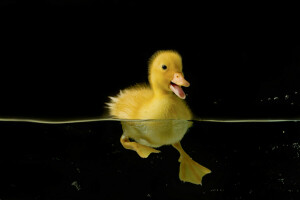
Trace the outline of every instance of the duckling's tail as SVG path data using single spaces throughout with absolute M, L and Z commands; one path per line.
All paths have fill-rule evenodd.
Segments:
M 180 143 L 173 144 L 173 146 L 179 151 L 180 155 L 179 161 L 180 163 L 180 167 L 179 176 L 180 180 L 184 181 L 185 182 L 189 182 L 195 184 L 202 184 L 202 178 L 207 174 L 211 173 L 211 170 L 210 170 L 206 168 L 194 161 L 192 159 L 182 148 Z

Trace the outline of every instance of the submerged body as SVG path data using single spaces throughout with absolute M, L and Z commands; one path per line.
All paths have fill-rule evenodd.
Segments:
M 140 122 L 126 121 L 122 121 L 123 133 L 121 138 L 121 142 L 124 148 L 136 151 L 141 157 L 146 158 L 152 153 L 160 153 L 155 148 L 164 145 L 172 145 L 180 152 L 180 174 L 179 176 L 182 181 L 187 181 L 196 184 L 201 184 L 202 178 L 205 174 L 210 173 L 210 170 L 200 165 L 194 161 L 185 153 L 180 144 L 180 142 L 187 131 L 192 125 L 191 118 L 192 120 L 192 113 L 184 100 L 186 96 L 181 86 L 187 87 L 190 85 L 184 78 L 182 71 L 182 64 L 181 57 L 176 51 L 159 51 L 152 56 L 149 62 L 149 79 L 150 85 L 137 85 L 121 91 L 119 95 L 115 97 L 110 97 L 112 101 L 107 104 L 112 117 L 122 119 L 153 119 L 150 121 L 138 121 Z M 130 141 L 132 138 L 134 142 Z
M 146 85 L 137 85 L 137 86 L 124 90 L 116 97 L 112 97 L 113 104 L 111 104 L 110 114 L 114 117 L 125 119 L 178 119 L 176 120 L 152 121 L 140 123 L 142 122 L 122 122 L 123 125 L 124 135 L 133 139 L 138 143 L 153 147 L 159 147 L 163 145 L 170 145 L 180 141 L 183 137 L 187 130 L 192 125 L 192 121 L 184 121 L 192 119 L 192 115 L 190 110 L 184 101 L 171 94 L 167 94 L 159 98 L 155 97 L 151 88 Z
M 165 145 L 171 145 L 180 142 L 187 131 L 189 127 L 191 127 L 192 123 L 191 121 L 181 120 L 149 120 L 151 121 L 137 122 L 122 122 L 123 131 L 123 135 L 130 138 L 134 140 L 140 144 L 156 148 Z

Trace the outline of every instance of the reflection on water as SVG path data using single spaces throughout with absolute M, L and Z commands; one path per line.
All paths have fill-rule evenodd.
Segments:
M 147 146 L 158 147 L 165 145 L 170 145 L 181 141 L 181 140 L 187 131 L 192 125 L 192 121 L 182 120 L 147 120 L 143 121 L 123 121 L 121 122 L 123 129 L 123 135 L 135 140 L 135 141 L 139 143 Z
M 188 120 L 169 119 L 159 120 L 130 120 L 110 119 L 106 119 L 60 120 L 52 120 L 24 119 L 3 118 L 5 119 L 0 119 L 1 121 L 22 122 L 53 124 L 65 124 L 109 121 L 120 121 L 122 125 L 123 133 L 120 140 L 124 148 L 135 151 L 141 158 L 147 158 L 152 153 L 158 153 L 161 151 L 154 149 L 165 145 L 172 145 L 179 152 L 180 156 L 179 160 L 180 164 L 179 177 L 181 181 L 197 184 L 202 184 L 202 177 L 212 172 L 210 170 L 194 161 L 183 149 L 180 143 L 186 133 L 193 124 L 193 122 L 213 122 L 242 123 L 265 122 L 280 122 L 299 121 L 299 119 L 242 119 L 210 119 Z
M 128 120 L 108 119 L 62 120 L 40 119 L 1 119 L 0 124 L 1 160 L 0 184 L 3 191 L 0 195 L 1 199 L 13 199 L 17 194 L 28 199 L 44 195 L 43 190 L 54 199 L 62 198 L 62 194 L 67 194 L 75 198 L 80 193 L 86 196 L 91 195 L 100 199 L 104 195 L 119 199 L 129 195 L 125 192 L 135 187 L 135 192 L 129 194 L 141 199 L 148 196 L 157 197 L 187 199 L 209 199 L 213 194 L 218 199 L 256 199 L 262 197 L 269 199 L 279 194 L 296 199 L 300 191 L 300 160 L 299 135 L 300 127 L 297 119 L 293 118 L 287 119 L 205 119 L 189 121 L 179 120 Z M 129 131 L 160 136 L 175 127 L 183 132 L 188 130 L 181 141 L 183 148 L 193 159 L 213 171 L 203 178 L 203 187 L 198 187 L 188 183 L 182 183 L 178 178 L 179 169 L 177 160 L 179 156 L 176 150 L 171 146 L 158 148 L 162 152 L 158 154 L 151 154 L 146 160 L 139 158 L 136 152 L 125 150 L 118 141 L 122 134 L 122 128 L 125 133 Z M 154 130 L 165 130 L 157 134 Z

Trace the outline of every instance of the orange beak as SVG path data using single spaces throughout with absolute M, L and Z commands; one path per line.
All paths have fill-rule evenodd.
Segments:
M 179 98 L 184 99 L 186 98 L 186 95 L 182 89 L 181 86 L 188 87 L 190 86 L 190 83 L 184 79 L 184 77 L 182 73 L 175 73 L 173 79 L 171 81 L 170 88 Z
M 174 76 L 172 80 L 170 81 L 180 86 L 189 87 L 190 85 L 190 83 L 184 79 L 184 77 L 182 73 L 174 73 Z

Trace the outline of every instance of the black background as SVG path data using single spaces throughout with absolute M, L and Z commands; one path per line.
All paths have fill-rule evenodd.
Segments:
M 297 29 L 297 10 L 292 10 L 293 6 L 252 4 L 206 3 L 195 4 L 177 1 L 73 1 L 16 1 L 1 1 L 1 27 L 0 118 L 11 117 L 44 118 L 58 119 L 63 118 L 107 117 L 104 105 L 109 96 L 117 94 L 120 90 L 136 83 L 147 81 L 147 61 L 155 51 L 163 49 L 175 49 L 182 55 L 185 77 L 192 85 L 186 89 L 188 103 L 197 118 L 290 118 L 299 117 L 300 108 L 299 99 L 300 52 Z M 1 182 L 0 199 L 118 199 L 122 198 L 153 199 L 166 198 L 177 199 L 297 199 L 299 192 L 299 125 L 295 122 L 271 124 L 196 124 L 182 142 L 185 149 L 193 158 L 214 171 L 205 180 L 203 187 L 181 183 L 178 179 L 178 155 L 171 147 L 162 147 L 162 154 L 144 160 L 137 157 L 134 152 L 124 151 L 119 142 L 121 128 L 118 122 L 95 123 L 68 125 L 40 125 L 28 123 L 15 123 L 1 122 Z M 80 191 L 71 185 L 75 180 L 81 185 Z
M 2 11 L 1 70 L 1 83 L 2 87 L 1 104 L 2 115 L 65 116 L 98 116 L 106 113 L 102 106 L 108 101 L 107 96 L 114 95 L 120 90 L 136 83 L 147 81 L 147 61 L 155 51 L 163 49 L 174 49 L 181 53 L 183 59 L 184 71 L 187 80 L 191 82 L 191 87 L 186 89 L 188 96 L 187 100 L 196 116 L 216 116 L 256 117 L 268 115 L 280 117 L 299 114 L 299 106 L 290 106 L 290 102 L 285 100 L 285 95 L 291 96 L 299 90 L 299 48 L 296 26 L 292 19 L 297 19 L 294 11 L 283 7 L 280 9 L 274 5 L 264 6 L 240 5 L 239 9 L 228 4 L 224 5 L 220 4 L 213 5 L 203 4 L 196 5 L 182 2 L 154 1 L 137 2 L 133 1 L 52 1 L 30 2 L 7 1 L 6 5 L 1 7 Z

